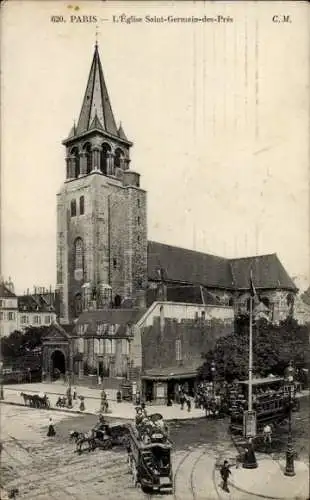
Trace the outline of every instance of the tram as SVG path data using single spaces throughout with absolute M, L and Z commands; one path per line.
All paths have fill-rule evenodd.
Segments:
M 285 384 L 284 379 L 279 377 L 268 378 L 253 379 L 252 383 L 253 399 L 253 409 L 256 413 L 257 428 L 259 432 L 267 423 L 278 425 L 287 418 L 290 406 L 292 404 L 293 411 L 299 411 L 299 402 L 296 396 L 295 389 L 291 397 L 291 403 L 289 389 Z M 230 414 L 230 430 L 234 432 L 243 432 L 243 415 L 245 410 L 247 410 L 247 398 L 249 381 L 241 381 L 237 383 L 237 389 L 234 397 L 231 403 Z
M 152 436 L 148 443 L 141 439 L 137 430 L 133 426 L 129 424 L 129 464 L 131 469 L 133 480 L 135 485 L 140 485 L 145 492 L 149 491 L 172 492 L 173 488 L 172 470 L 171 463 L 171 452 L 172 444 L 166 436 L 158 430 Z

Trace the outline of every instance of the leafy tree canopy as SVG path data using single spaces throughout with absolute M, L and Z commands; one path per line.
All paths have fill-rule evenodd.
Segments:
M 273 325 L 262 319 L 253 324 L 253 372 L 259 376 L 266 376 L 271 373 L 282 376 L 290 360 L 292 360 L 296 368 L 308 367 L 310 361 L 309 332 L 309 325 L 299 325 L 294 319 L 289 319 L 278 325 Z M 236 319 L 235 330 L 234 334 L 219 339 L 213 349 L 204 355 L 205 360 L 198 374 L 203 378 L 212 379 L 211 364 L 214 360 L 216 368 L 216 378 L 231 381 L 235 379 L 246 379 L 248 375 L 248 364 L 249 348 L 248 344 L 249 326 L 249 317 L 241 316 Z
M 28 352 L 42 345 L 42 337 L 47 333 L 49 326 L 42 326 L 40 327 L 28 327 L 25 332 L 15 331 L 8 336 L 1 339 L 1 353 L 4 359 L 14 359 L 24 355 Z
M 310 305 L 310 285 L 307 290 L 305 292 L 301 294 L 301 298 L 305 304 Z

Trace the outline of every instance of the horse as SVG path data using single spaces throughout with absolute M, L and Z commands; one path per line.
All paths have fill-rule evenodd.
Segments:
M 28 403 L 30 407 L 31 406 L 32 398 L 34 396 L 21 392 L 20 395 L 24 400 L 24 403 L 27 407 Z
M 81 453 L 82 451 L 82 445 L 85 443 L 89 444 L 88 445 L 88 452 L 92 451 L 96 448 L 94 439 L 94 435 L 92 431 L 85 433 L 80 432 L 76 431 L 71 431 L 70 434 L 70 438 L 75 440 L 76 446 L 76 452 Z

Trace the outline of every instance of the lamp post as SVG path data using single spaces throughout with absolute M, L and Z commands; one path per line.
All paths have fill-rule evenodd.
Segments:
M 251 283 L 250 308 L 249 327 L 249 352 L 248 381 L 248 411 L 243 413 L 246 420 L 245 427 L 245 436 L 248 440 L 245 454 L 244 455 L 243 468 L 248 469 L 253 469 L 258 467 L 254 451 L 253 440 L 251 440 L 255 437 L 256 429 L 256 415 L 253 411 L 252 384 L 253 360 L 253 303 L 255 292 L 251 273 L 250 281 Z M 254 423 L 255 429 L 254 433 L 252 428 L 249 434 L 247 427 L 250 420 L 252 418 L 252 426 Z
M 216 366 L 215 361 L 213 361 L 211 362 L 211 366 L 212 384 L 212 394 L 213 400 L 215 397 L 215 382 L 216 370 Z
M 1 359 L 0 364 L 0 400 L 4 400 L 3 383 L 3 362 Z
M 292 390 L 294 382 L 294 369 L 291 360 L 286 373 L 286 379 L 289 385 L 289 409 L 288 432 L 288 437 L 286 455 L 286 463 L 284 475 L 288 476 L 295 476 L 294 463 L 294 454 L 295 454 L 292 441 Z

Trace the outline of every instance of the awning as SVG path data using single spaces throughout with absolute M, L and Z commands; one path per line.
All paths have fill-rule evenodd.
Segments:
M 160 368 L 146 370 L 140 377 L 144 380 L 165 380 L 176 379 L 197 378 L 197 371 L 199 367 L 204 363 L 200 360 L 194 363 L 189 366 L 184 366 Z

